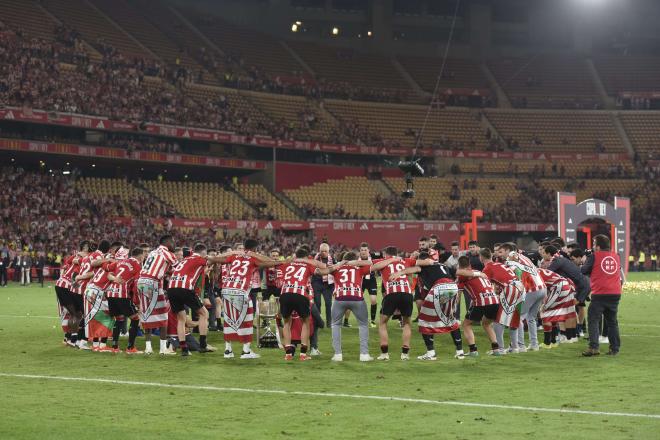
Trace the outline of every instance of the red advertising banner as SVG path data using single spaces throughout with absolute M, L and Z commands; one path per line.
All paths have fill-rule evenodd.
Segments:
M 364 155 L 407 156 L 412 155 L 412 148 L 404 147 L 384 147 L 364 146 L 275 139 L 265 136 L 250 137 L 229 132 L 207 129 L 147 123 L 142 127 L 135 123 L 123 121 L 115 121 L 102 117 L 66 114 L 37 110 L 14 108 L 0 109 L 0 119 L 60 125 L 107 131 L 143 132 L 154 135 L 210 142 L 239 144 L 270 148 L 279 148 L 330 153 L 340 153 Z M 629 160 L 626 154 L 606 154 L 546 153 L 527 153 L 472 151 L 456 151 L 423 149 L 417 155 L 456 158 L 492 159 L 561 160 L 589 159 L 610 160 Z
M 0 139 L 0 149 L 44 153 L 106 158 L 155 162 L 187 165 L 256 170 L 266 170 L 266 163 L 262 161 L 222 158 L 205 156 L 144 151 L 134 151 L 129 155 L 126 150 L 118 148 L 83 146 L 81 145 L 35 141 L 28 141 L 9 139 Z
M 557 227 L 553 224 L 524 224 L 502 223 L 477 223 L 477 231 L 513 232 L 551 232 L 556 235 Z

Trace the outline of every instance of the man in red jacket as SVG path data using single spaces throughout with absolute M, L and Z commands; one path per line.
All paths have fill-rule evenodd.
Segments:
M 593 253 L 589 255 L 586 262 L 581 269 L 582 273 L 591 276 L 591 301 L 588 311 L 589 347 L 582 355 L 588 357 L 599 355 L 599 330 L 601 317 L 604 317 L 608 329 L 609 349 L 608 355 L 617 355 L 620 348 L 620 341 L 617 317 L 618 309 L 622 291 L 623 277 L 619 255 L 611 249 L 610 239 L 604 235 L 598 235 L 593 238 Z M 578 295 L 578 301 L 585 300 Z

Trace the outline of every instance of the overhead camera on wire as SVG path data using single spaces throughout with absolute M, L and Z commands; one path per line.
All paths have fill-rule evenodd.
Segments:
M 398 165 L 399 169 L 405 173 L 406 189 L 402 192 L 401 196 L 404 198 L 413 198 L 415 195 L 413 177 L 420 177 L 424 175 L 424 171 L 423 167 L 419 163 L 421 159 L 415 159 L 417 160 L 404 161 L 400 161 Z

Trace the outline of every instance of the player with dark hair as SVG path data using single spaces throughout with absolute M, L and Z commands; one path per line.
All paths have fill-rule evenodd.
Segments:
M 479 271 L 472 270 L 468 256 L 461 256 L 458 260 L 457 279 L 459 289 L 460 288 L 470 296 L 470 307 L 467 312 L 462 324 L 464 336 L 469 346 L 469 356 L 475 357 L 479 355 L 472 325 L 481 322 L 485 332 L 491 343 L 491 351 L 493 355 L 498 355 L 502 354 L 493 327 L 493 323 L 497 318 L 499 307 L 499 298 L 494 289 L 492 284 L 486 275 Z
M 283 281 L 280 299 L 280 311 L 283 321 L 283 343 L 285 350 L 285 360 L 292 360 L 295 354 L 295 347 L 291 342 L 291 319 L 294 311 L 302 321 L 300 361 L 306 361 L 310 359 L 307 353 L 310 343 L 310 326 L 309 321 L 310 315 L 312 294 L 309 289 L 311 276 L 315 274 L 325 275 L 330 272 L 326 264 L 318 260 L 309 258 L 309 249 L 304 247 L 299 247 L 296 251 L 294 259 L 282 266 Z
M 392 279 L 405 275 L 418 274 L 417 283 L 424 299 L 420 310 L 419 321 L 419 331 L 422 335 L 427 351 L 424 355 L 418 357 L 419 360 L 432 361 L 437 360 L 434 344 L 434 334 L 451 333 L 456 349 L 455 358 L 460 359 L 464 358 L 460 328 L 460 321 L 456 318 L 459 299 L 458 288 L 454 280 L 454 275 L 448 267 L 432 259 L 427 251 L 422 251 L 412 265 L 404 269 L 391 274 Z
M 396 310 L 400 311 L 403 326 L 401 356 L 401 360 L 409 360 L 409 356 L 411 333 L 411 317 L 413 309 L 413 293 L 407 276 L 393 277 L 391 275 L 415 264 L 414 258 L 405 260 L 399 257 L 397 247 L 389 246 L 383 250 L 383 258 L 374 260 L 371 268 L 371 272 L 380 271 L 383 285 L 383 296 L 379 326 L 379 330 L 381 354 L 376 359 L 381 360 L 389 360 L 389 349 L 387 323 Z
M 374 328 L 378 325 L 375 323 L 377 311 L 377 279 L 376 274 L 368 273 L 370 274 L 364 276 L 362 280 L 362 291 L 368 291 L 370 303 L 370 327 Z M 359 260 L 371 262 L 372 258 L 371 252 L 368 243 L 362 242 L 360 245 L 358 258 Z
M 133 288 L 141 270 L 141 265 L 144 259 L 144 252 L 142 248 L 136 247 L 130 252 L 130 258 L 119 261 L 113 269 L 108 275 L 110 282 L 106 290 L 106 294 L 108 301 L 109 314 L 116 319 L 112 337 L 113 341 L 112 348 L 115 353 L 120 352 L 118 342 L 123 320 L 130 319 L 129 336 L 128 345 L 126 351 L 127 354 L 136 354 L 143 353 L 135 348 L 135 341 L 137 336 L 139 324 L 139 315 L 136 307 L 131 298 Z
M 261 357 L 250 349 L 253 338 L 253 321 L 254 307 L 250 297 L 251 283 L 253 279 L 253 272 L 261 268 L 276 266 L 284 262 L 279 260 L 273 260 L 256 252 L 259 243 L 254 239 L 246 239 L 242 246 L 243 250 L 234 251 L 230 256 L 219 261 L 226 265 L 226 272 L 222 277 L 222 294 L 224 321 L 223 326 L 225 345 L 224 358 L 234 358 L 232 342 L 237 341 L 243 344 L 241 359 L 255 359 Z
M 145 335 L 146 345 L 144 354 L 152 354 L 151 334 L 152 330 L 158 328 L 160 332 L 160 345 L 159 354 L 164 355 L 172 355 L 176 353 L 167 345 L 167 330 L 169 303 L 165 290 L 164 278 L 171 270 L 177 259 L 173 252 L 175 248 L 173 237 L 169 235 L 163 235 L 159 241 L 159 246 L 147 255 L 143 263 L 137 285 L 139 303 L 140 319 Z

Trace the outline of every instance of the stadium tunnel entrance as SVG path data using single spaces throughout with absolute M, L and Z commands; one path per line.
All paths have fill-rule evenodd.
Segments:
M 577 242 L 586 248 L 591 249 L 591 238 L 601 232 L 610 237 L 613 249 L 619 254 L 622 265 L 627 274 L 627 263 L 630 252 L 630 215 L 631 207 L 629 198 L 614 197 L 614 205 L 599 199 L 588 199 L 576 204 L 576 195 L 572 193 L 557 192 L 558 234 L 567 242 Z

